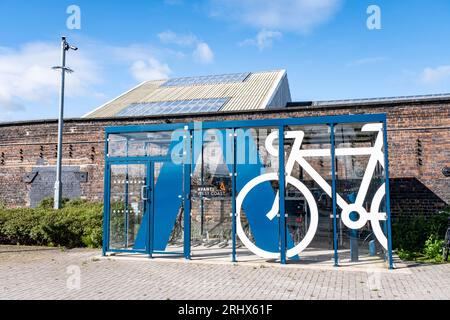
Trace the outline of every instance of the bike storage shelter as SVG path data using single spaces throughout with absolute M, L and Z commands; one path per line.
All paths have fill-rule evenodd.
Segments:
M 104 223 L 103 255 L 113 253 L 181 256 L 187 259 L 224 255 L 232 261 L 245 261 L 246 257 L 253 256 L 282 263 L 298 263 L 325 260 L 337 265 L 383 259 L 393 268 L 390 214 L 388 147 L 385 114 L 339 116 L 211 122 L 202 122 L 131 126 L 106 128 Z

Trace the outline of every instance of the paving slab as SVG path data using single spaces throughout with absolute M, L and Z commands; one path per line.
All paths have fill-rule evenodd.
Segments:
M 217 300 L 242 299 L 272 300 L 285 299 L 301 300 L 306 299 L 354 299 L 359 300 L 378 299 L 450 299 L 450 264 L 418 264 L 396 261 L 397 269 L 393 270 L 370 265 L 334 267 L 329 263 L 291 264 L 284 266 L 268 261 L 247 261 L 235 264 L 228 261 L 212 261 L 208 259 L 201 259 L 189 261 L 179 258 L 159 258 L 152 259 L 142 256 L 130 256 L 100 257 L 100 250 L 78 249 L 68 250 L 34 247 L 0 246 L 0 299 L 81 299 L 85 300 L 130 299 L 186 300 L 195 299 Z

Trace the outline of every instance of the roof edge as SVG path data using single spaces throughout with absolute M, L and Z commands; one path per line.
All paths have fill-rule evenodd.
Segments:
M 404 96 L 394 97 L 382 97 L 378 98 L 356 99 L 333 100 L 315 101 L 301 101 L 291 102 L 287 104 L 288 108 L 304 107 L 313 108 L 330 108 L 334 107 L 338 108 L 342 106 L 346 107 L 349 106 L 373 106 L 393 104 L 415 104 L 423 102 L 427 103 L 442 102 L 450 102 L 450 94 L 433 94 L 429 95 Z
M 277 79 L 272 86 L 269 92 L 269 93 L 259 107 L 259 109 L 265 109 L 271 102 L 275 96 L 282 83 L 284 76 L 288 74 L 287 73 L 286 69 L 282 69 L 278 70 L 273 70 L 279 73 Z

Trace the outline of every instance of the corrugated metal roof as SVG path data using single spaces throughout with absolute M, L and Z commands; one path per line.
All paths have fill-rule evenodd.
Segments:
M 220 111 L 248 110 L 266 109 L 269 103 L 280 83 L 286 75 L 286 70 L 269 71 L 250 73 L 244 81 L 221 83 L 198 84 L 194 85 L 163 86 L 168 80 L 148 81 L 131 90 L 84 116 L 86 118 L 114 117 L 132 104 L 169 101 L 207 99 L 228 98 L 229 100 Z

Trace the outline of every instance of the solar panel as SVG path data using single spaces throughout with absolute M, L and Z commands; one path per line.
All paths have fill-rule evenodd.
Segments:
M 209 84 L 232 83 L 236 83 L 245 81 L 251 73 L 236 73 L 234 74 L 230 74 L 207 76 L 192 77 L 178 78 L 174 78 L 167 81 L 160 86 L 164 87 L 171 87 L 200 85 Z
M 126 117 L 137 116 L 146 116 L 166 114 L 198 113 L 203 112 L 215 112 L 220 110 L 229 100 L 229 98 L 215 98 L 213 99 L 198 99 L 188 100 L 166 101 L 158 102 L 136 103 L 131 104 L 126 108 L 119 112 L 116 116 L 122 116 Z

